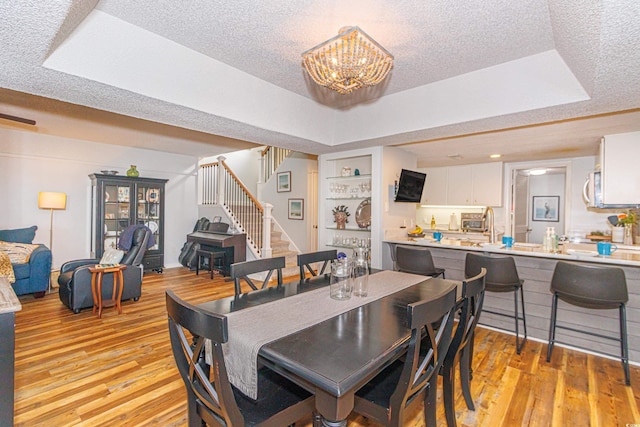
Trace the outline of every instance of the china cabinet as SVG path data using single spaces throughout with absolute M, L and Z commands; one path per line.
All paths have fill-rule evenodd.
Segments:
M 146 225 L 153 233 L 155 244 L 147 250 L 143 259 L 144 272 L 153 271 L 162 272 L 164 265 L 164 227 L 165 189 L 166 179 L 143 178 L 100 174 L 89 174 L 91 181 L 92 218 L 91 246 L 92 256 L 100 259 L 107 248 L 117 248 L 118 240 L 124 229 L 131 225 L 140 224 Z

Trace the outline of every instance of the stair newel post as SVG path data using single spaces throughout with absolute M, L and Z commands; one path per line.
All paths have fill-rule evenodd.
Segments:
M 219 166 L 217 172 L 218 172 L 217 183 L 217 197 L 216 197 L 218 205 L 225 205 L 225 171 L 223 165 L 224 160 L 227 158 L 223 156 L 218 156 L 217 158 Z
M 269 203 L 264 203 L 263 201 L 262 205 L 264 210 L 263 217 L 263 246 L 261 252 L 263 258 L 268 258 L 272 257 L 271 238 L 271 234 L 272 212 L 273 205 Z
M 257 196 L 256 194 L 258 200 L 262 200 L 262 192 L 263 186 L 266 181 L 266 157 L 263 151 L 258 151 L 259 160 L 259 172 L 257 186 Z

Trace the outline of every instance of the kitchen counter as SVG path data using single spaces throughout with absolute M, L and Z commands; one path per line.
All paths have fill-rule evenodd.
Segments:
M 496 245 L 488 245 L 488 240 L 481 240 L 473 236 L 456 238 L 443 238 L 439 243 L 429 237 L 421 238 L 398 238 L 385 240 L 386 243 L 457 249 L 468 251 L 494 253 L 508 255 L 517 255 L 577 261 L 586 261 L 600 264 L 640 266 L 640 246 L 628 246 L 618 245 L 619 249 L 609 256 L 598 256 L 596 243 L 567 243 L 560 245 L 558 253 L 547 253 L 542 250 L 542 244 L 529 244 L 515 243 L 513 248 L 509 249 Z
M 383 255 L 383 268 L 392 268 L 395 260 L 395 246 L 400 245 L 427 247 L 430 251 L 436 267 L 445 268 L 446 279 L 463 280 L 466 254 L 470 252 L 481 253 L 492 256 L 513 256 L 520 279 L 524 279 L 525 308 L 529 338 L 547 342 L 552 298 L 550 284 L 557 261 L 566 261 L 582 263 L 588 265 L 617 267 L 624 271 L 629 292 L 629 301 L 627 305 L 627 319 L 630 361 L 640 364 L 640 247 L 618 245 L 619 249 L 610 256 L 598 256 L 595 243 L 580 244 L 570 243 L 562 245 L 559 253 L 544 253 L 540 244 L 517 244 L 511 249 L 502 248 L 498 245 L 481 247 L 483 243 L 471 238 L 447 238 L 438 243 L 429 238 L 414 239 L 406 237 L 385 239 Z M 558 323 L 578 329 L 589 329 L 601 334 L 617 336 L 618 332 L 618 310 L 591 310 L 573 306 L 560 302 L 558 313 Z M 619 345 L 612 341 L 596 337 L 585 337 L 561 330 L 557 330 L 558 338 L 565 342 L 615 355 L 619 354 Z M 488 310 L 513 314 L 513 292 L 500 293 L 486 292 L 484 306 Z M 480 324 L 509 331 L 514 331 L 513 320 L 483 312 L 479 320 Z M 618 376 L 622 382 L 624 375 L 621 368 Z

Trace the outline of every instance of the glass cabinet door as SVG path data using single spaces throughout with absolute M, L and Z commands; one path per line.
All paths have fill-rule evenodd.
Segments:
M 104 235 L 102 251 L 111 248 L 117 248 L 118 239 L 123 230 L 130 225 L 132 216 L 130 198 L 131 187 L 125 184 L 105 183 L 104 188 L 104 195 L 105 199 L 103 212 L 104 230 Z
M 159 234 L 161 229 L 161 210 L 160 199 L 162 195 L 161 188 L 152 184 L 138 183 L 136 193 L 137 215 L 137 223 L 145 225 L 151 230 L 154 236 L 155 244 L 148 250 L 158 250 L 161 239 Z

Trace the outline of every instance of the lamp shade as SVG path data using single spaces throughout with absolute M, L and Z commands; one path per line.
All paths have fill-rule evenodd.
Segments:
M 49 209 L 62 210 L 66 209 L 66 193 L 58 192 L 38 192 L 38 207 L 41 209 Z

